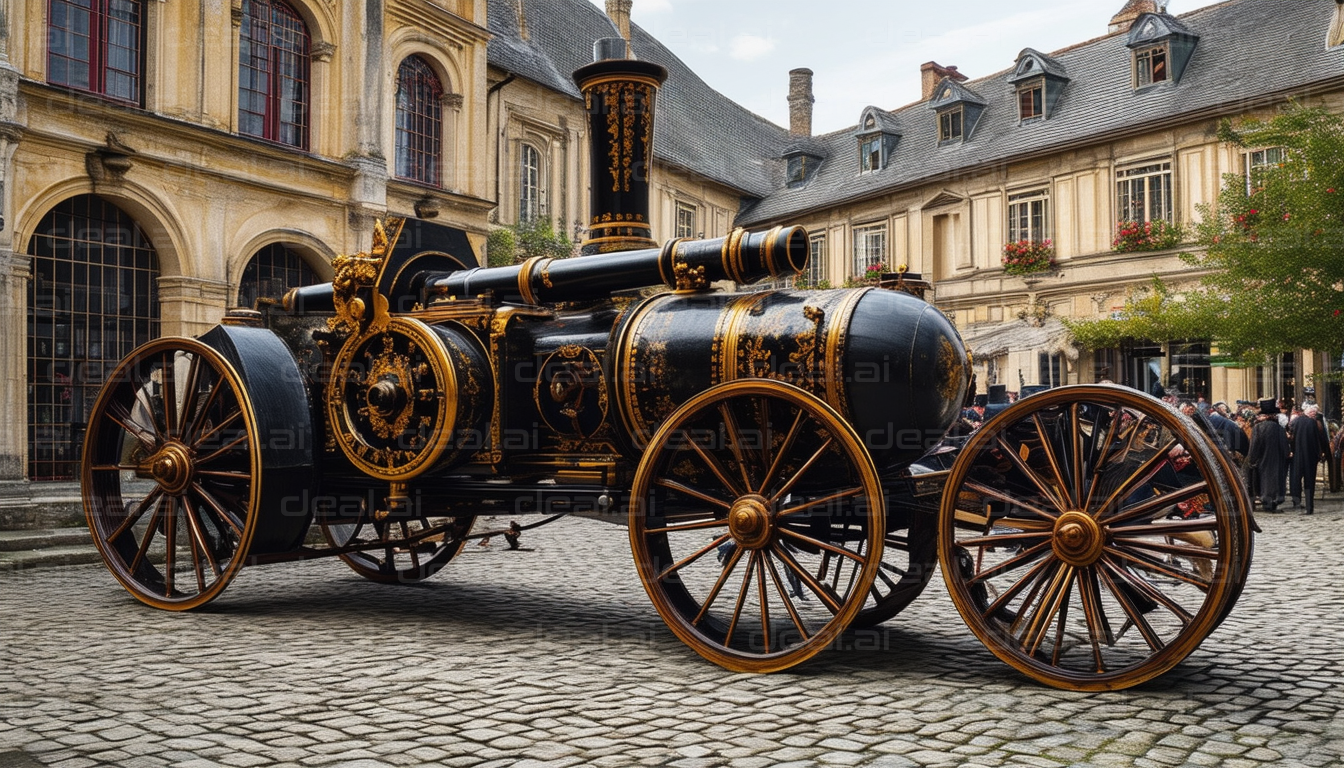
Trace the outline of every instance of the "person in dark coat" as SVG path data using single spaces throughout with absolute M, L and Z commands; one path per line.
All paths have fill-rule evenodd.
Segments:
M 1246 466 L 1249 474 L 1254 476 L 1258 483 L 1261 504 L 1268 512 L 1277 512 L 1285 497 L 1285 481 L 1288 467 L 1289 447 L 1285 431 L 1277 419 L 1279 411 L 1273 397 L 1259 401 L 1260 412 L 1251 433 Z
M 1292 454 L 1289 491 L 1293 508 L 1299 507 L 1305 490 L 1305 506 L 1304 515 L 1314 514 L 1314 497 L 1317 468 L 1322 455 L 1328 451 L 1325 434 L 1315 417 L 1319 409 L 1314 403 L 1304 406 L 1302 414 L 1294 418 L 1289 427 Z

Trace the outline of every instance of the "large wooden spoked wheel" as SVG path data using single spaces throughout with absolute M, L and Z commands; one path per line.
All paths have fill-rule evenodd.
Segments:
M 1136 685 L 1168 670 L 1188 655 L 1226 615 L 1249 566 L 1250 522 L 1243 498 L 1232 486 L 1227 467 L 1191 421 L 1140 392 L 1106 385 L 1086 385 L 1045 392 L 1013 405 L 972 436 L 950 472 L 939 516 L 939 561 L 952 599 L 968 626 L 996 656 L 1027 675 L 1054 687 L 1077 690 L 1114 690 Z
M 798 388 L 774 381 L 746 380 L 721 384 L 687 401 L 654 434 L 636 472 L 630 504 L 630 538 L 638 574 L 653 603 L 671 631 L 701 655 L 732 671 L 767 672 L 788 668 L 820 652 L 846 628 L 867 602 L 883 553 L 884 498 L 872 460 L 852 428 L 821 400 Z
M 102 390 L 89 417 L 82 465 L 83 501 L 93 539 L 110 571 L 133 596 L 150 605 L 167 610 L 185 610 L 204 604 L 221 593 L 243 565 L 256 530 L 260 493 L 261 458 L 254 407 L 235 368 L 213 348 L 190 338 L 164 338 L 142 346 L 117 367 Z
M 901 521 L 889 513 L 884 538 L 883 558 L 870 592 L 870 598 L 850 625 L 856 628 L 872 627 L 895 617 L 918 597 L 931 579 L 937 564 L 937 520 L 933 514 L 910 509 Z
M 339 555 L 344 563 L 361 576 L 376 582 L 388 584 L 420 582 L 435 574 L 461 552 L 475 519 L 473 515 L 451 517 L 424 517 L 363 523 L 319 524 L 323 534 L 331 546 L 344 546 L 365 542 L 381 544 L 368 550 Z

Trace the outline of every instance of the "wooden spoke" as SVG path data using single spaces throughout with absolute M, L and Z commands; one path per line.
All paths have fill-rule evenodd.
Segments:
M 761 621 L 763 645 L 767 652 L 771 649 L 770 634 L 770 619 L 765 578 L 765 555 L 758 551 L 753 553 L 756 566 L 756 582 L 758 590 L 758 600 L 761 612 Z
M 1047 541 L 1029 548 L 1017 555 L 983 570 L 979 571 L 970 579 L 971 583 L 982 582 L 1025 564 L 1046 553 L 1051 548 L 1051 542 Z
M 1147 481 L 1157 470 L 1162 462 L 1168 460 L 1168 454 L 1178 443 L 1174 439 L 1169 441 L 1159 450 L 1155 452 L 1147 459 L 1124 481 L 1112 491 L 1103 504 L 1094 511 L 1094 516 L 1099 516 L 1132 494 L 1140 484 Z
M 1104 636 L 1108 646 L 1115 645 L 1115 638 L 1103 610 L 1095 567 L 1087 567 L 1078 581 L 1079 594 L 1088 630 L 1089 641 L 1093 652 L 1096 673 L 1101 674 L 1107 671 L 1098 638 Z
M 744 550 L 739 547 L 735 547 L 728 560 L 723 566 L 716 582 L 707 595 L 699 612 L 691 623 L 696 626 L 703 621 L 713 603 L 717 598 L 740 559 Z
M 188 424 L 192 422 L 195 414 L 196 402 L 199 395 L 201 360 L 199 355 L 189 355 L 189 364 L 184 386 L 184 393 L 182 406 L 178 413 L 178 419 L 179 435 L 186 440 L 186 431 Z
M 807 569 L 803 568 L 783 547 L 774 547 L 773 552 L 800 580 L 810 590 L 817 595 L 832 613 L 838 613 L 841 609 L 842 598 L 834 593 L 824 585 L 818 582 Z
M 747 565 L 744 571 L 743 579 L 724 640 L 724 645 L 731 645 L 732 637 L 742 613 L 752 580 L 757 559 L 760 555 L 759 551 L 753 550 L 749 556 Z
M 1182 502 L 1187 501 L 1207 492 L 1208 483 L 1201 481 L 1171 492 L 1152 497 L 1120 510 L 1108 517 L 1099 518 L 1098 522 L 1117 534 L 1136 529 L 1140 526 L 1124 525 L 1130 521 L 1146 518 L 1150 519 L 1162 510 Z
M 722 508 L 729 511 L 733 507 L 730 503 L 714 497 L 697 489 L 692 488 L 679 482 L 664 478 L 660 478 L 655 481 L 655 485 L 666 488 L 673 491 Z
M 1059 666 L 1063 645 L 1064 629 L 1066 625 L 1070 603 L 1068 589 L 1064 594 L 1060 605 L 1053 649 L 1050 663 L 1055 666 Z M 1070 581 L 1076 581 L 1076 572 Z
M 147 553 L 157 528 L 158 523 L 162 516 L 163 505 L 168 497 L 160 496 L 159 500 L 155 505 L 155 510 L 151 516 L 142 538 L 141 543 L 130 566 L 132 572 L 138 571 Z
M 646 529 L 646 534 L 663 534 L 683 531 L 725 527 L 729 522 L 724 518 L 716 518 L 714 519 L 705 520 L 674 526 L 670 526 Z
M 232 512 L 226 509 L 214 496 L 198 483 L 192 483 L 191 490 L 226 524 L 238 535 L 242 536 L 246 521 L 238 517 Z
M 207 455 L 197 459 L 197 464 L 207 464 L 219 458 L 240 445 L 244 445 L 248 442 L 249 438 L 247 434 L 242 434 L 227 444 Z
M 856 487 L 828 495 L 815 500 L 786 508 L 777 512 L 777 517 L 784 517 L 796 514 L 803 511 L 825 505 L 842 499 L 855 497 L 864 494 L 864 488 Z
M 165 597 L 171 597 L 174 589 L 176 542 L 176 526 L 177 510 L 176 497 L 168 497 L 168 508 L 164 519 L 165 559 L 165 565 L 163 573 L 165 586 Z
M 1056 573 L 1049 586 L 1042 595 L 1025 634 L 1022 639 L 1022 648 L 1028 655 L 1034 655 L 1038 650 L 1061 607 L 1062 603 L 1066 602 L 1071 589 L 1076 570 L 1073 566 L 1062 564 Z
M 165 434 L 169 437 L 175 437 L 177 432 L 177 411 L 175 362 L 176 354 L 172 351 L 167 351 L 162 355 L 163 365 L 161 369 L 161 376 L 163 387 L 163 407 L 165 423 Z
M 107 418 L 121 428 L 132 435 L 144 445 L 151 450 L 155 449 L 158 445 L 160 440 L 157 434 L 145 430 L 141 427 L 132 423 L 130 415 L 120 405 L 113 405 L 106 414 Z
M 1037 506 L 1028 503 L 1006 491 L 992 488 L 976 482 L 968 482 L 963 486 L 966 490 L 980 495 L 1011 504 L 1017 508 L 1046 519 L 1052 521 L 1058 518 L 1058 513 L 1044 510 Z M 1048 528 L 1051 523 L 1046 523 Z
M 140 468 L 135 465 L 121 464 L 102 464 L 91 467 L 92 471 L 101 472 L 135 471 Z
M 1125 538 L 1154 535 L 1177 535 L 1186 533 L 1216 531 L 1219 527 L 1216 519 L 1212 517 L 1202 518 L 1137 525 L 1114 526 L 1108 527 L 1108 533 L 1114 538 Z
M 183 505 L 191 536 L 195 547 L 199 548 L 211 570 L 215 579 L 221 578 L 221 569 L 205 538 L 201 525 L 193 506 L 189 500 L 183 499 Z M 203 583 L 199 591 L 206 591 Z M 198 576 L 200 569 L 199 561 L 197 564 Z
M 1220 553 L 1217 549 L 1186 544 L 1164 542 L 1138 538 L 1133 539 L 1127 538 L 1122 542 L 1116 542 L 1116 545 L 1136 549 L 1140 549 L 1196 559 L 1209 560 L 1217 560 Z
M 767 554 L 763 559 L 769 560 L 768 571 L 779 595 L 791 619 L 803 640 L 809 639 L 809 634 L 803 622 L 785 588 L 774 566 L 774 562 Z
M 1105 569 L 1099 569 L 1099 575 L 1129 620 L 1140 632 L 1145 641 L 1153 651 L 1160 651 L 1164 648 L 1165 644 L 1143 615 L 1130 601 L 1128 596 L 1117 586 Z
M 817 547 L 825 552 L 841 557 L 847 558 L 861 564 L 865 562 L 865 558 L 860 554 L 796 532 L 786 527 L 781 527 L 779 530 L 782 535 Z
M 1014 598 L 1029 586 L 1033 586 L 1038 582 L 1045 571 L 1057 562 L 1052 557 L 1040 561 L 1018 580 L 1001 592 L 999 596 L 981 610 L 981 615 L 986 618 L 992 617 L 1008 606 Z
M 242 418 L 243 414 L 241 410 L 235 410 L 229 416 L 219 423 L 210 428 L 207 432 L 199 436 L 195 441 L 195 445 L 201 445 L 206 443 L 214 436 L 230 426 Z
M 723 544 L 728 542 L 731 538 L 729 534 L 725 534 L 716 538 L 709 544 L 696 551 L 691 555 L 677 562 L 660 572 L 656 578 L 660 581 L 664 580 L 669 576 L 694 562 Z
M 162 490 L 156 487 L 149 493 L 106 539 L 110 543 L 114 543 L 135 525 L 147 510 L 163 496 Z
M 1094 496 L 1106 468 L 1112 443 L 1117 439 L 1117 431 L 1121 426 L 1123 411 L 1117 407 L 1110 407 L 1110 419 L 1106 429 L 1104 440 L 1101 444 L 1100 454 L 1092 465 L 1092 473 L 1088 486 L 1086 498 L 1081 508 L 1086 509 L 1091 509 Z M 1098 420 L 1094 420 L 1094 452 L 1096 452 L 1096 442 L 1097 438 L 1095 426 Z
M 1035 413 L 1032 417 L 1035 429 L 1048 463 L 1055 484 L 1056 500 L 1062 510 L 1073 506 L 1073 500 L 1069 498 L 1068 493 L 1069 485 L 1065 480 L 1060 462 L 1055 452 L 1053 442 L 1047 435 L 1039 413 Z
M 769 466 L 756 493 L 764 497 L 771 481 L 779 470 L 782 460 L 788 455 L 799 432 L 802 424 L 807 414 L 807 410 L 799 409 L 794 421 L 786 435 L 785 439 Z
M 738 488 L 733 481 L 728 478 L 727 474 L 717 459 L 705 452 L 693 439 L 689 441 L 691 447 L 713 473 L 719 481 L 727 490 L 735 496 L 739 496 L 743 495 L 743 490 Z
M 1110 557 L 1104 557 L 1099 562 L 1100 566 L 1106 569 L 1113 579 L 1121 579 L 1150 599 L 1166 608 L 1184 625 L 1188 625 L 1194 620 L 1194 616 L 1183 607 L 1151 584 L 1146 580 L 1117 564 Z
M 1009 633 L 1016 635 L 1023 624 L 1033 612 L 1029 609 L 1036 604 L 1038 595 L 1051 583 L 1060 572 L 1063 566 L 1061 562 L 1049 557 L 1050 565 L 1032 585 L 1023 599 L 1021 605 L 1021 610 L 1016 611 L 1009 625 Z
M 756 486 L 751 481 L 747 466 L 747 462 L 742 450 L 742 434 L 726 402 L 719 402 L 718 410 L 723 420 L 729 447 L 738 466 L 743 483 L 741 487 L 746 491 Z
M 771 504 L 777 503 L 779 499 L 785 496 L 793 487 L 830 448 L 834 442 L 834 437 L 829 437 L 817 451 L 812 454 L 784 485 L 771 496 L 769 500 Z
M 1051 535 L 1050 531 L 1032 531 L 1026 532 L 999 534 L 957 540 L 958 545 L 965 547 L 992 547 L 1015 541 L 1026 541 L 1039 539 Z
M 194 437 L 203 426 L 213 406 L 221 391 L 225 388 L 222 381 L 216 381 L 210 387 L 204 403 L 189 426 L 184 425 L 182 436 L 183 442 L 194 443 L 205 441 Z
M 223 479 L 240 480 L 251 480 L 252 476 L 251 474 L 244 472 L 220 471 L 198 470 L 196 474 L 200 476 L 205 476 Z
M 1016 469 L 1029 480 L 1043 498 L 1055 507 L 1058 512 L 1066 511 L 1067 506 L 1045 479 L 1041 478 L 1036 472 L 1024 462 L 1017 452 L 1000 435 L 996 442 L 999 449 L 1009 460 Z M 1021 506 L 1023 502 L 1017 502 Z
M 1207 591 L 1211 585 L 1210 581 L 1178 569 L 1172 568 L 1161 561 L 1138 552 L 1133 552 L 1123 548 L 1111 546 L 1107 546 L 1105 550 L 1108 554 L 1124 559 L 1146 569 L 1151 570 L 1173 579 L 1178 580 Z
M 1070 406 L 1070 422 L 1072 467 L 1070 488 L 1072 501 L 1077 507 L 1081 507 L 1083 503 L 1083 475 L 1084 467 L 1082 459 L 1082 435 L 1079 412 L 1080 404 L 1076 402 Z

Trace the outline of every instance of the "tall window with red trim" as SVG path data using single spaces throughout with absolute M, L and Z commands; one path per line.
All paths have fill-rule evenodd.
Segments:
M 310 52 L 310 37 L 305 23 L 290 6 L 278 0 L 243 0 L 243 17 L 240 34 L 239 98 L 239 133 L 304 149 L 308 146 L 308 127 Z
M 143 39 L 143 3 L 139 0 L 48 0 L 48 79 L 50 83 L 99 94 L 116 100 L 139 105 L 141 98 L 141 83 Z
M 442 144 L 442 118 L 444 90 L 439 79 L 431 67 L 422 57 L 414 55 L 405 59 L 399 67 L 396 97 L 396 176 L 439 187 Z

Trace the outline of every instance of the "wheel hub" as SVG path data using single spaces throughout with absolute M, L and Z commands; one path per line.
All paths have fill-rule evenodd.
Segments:
M 194 470 L 191 450 L 181 443 L 173 441 L 164 445 L 149 461 L 150 475 L 166 493 L 173 495 L 182 493 L 191 483 Z
M 774 528 L 773 518 L 768 501 L 763 497 L 755 495 L 747 495 L 736 500 L 728 514 L 729 531 L 736 543 L 744 549 L 762 549 L 771 541 Z
M 1054 525 L 1052 544 L 1055 553 L 1063 562 L 1076 567 L 1086 567 L 1095 563 L 1102 554 L 1105 538 L 1099 525 L 1090 515 L 1076 511 L 1070 511 L 1061 515 Z

